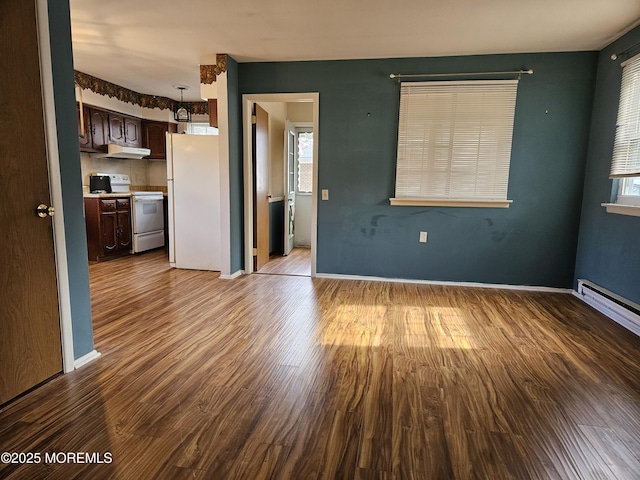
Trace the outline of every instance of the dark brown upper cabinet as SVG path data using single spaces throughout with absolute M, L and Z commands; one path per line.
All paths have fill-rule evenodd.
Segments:
M 144 148 L 150 148 L 151 154 L 146 158 L 155 159 L 166 159 L 166 133 L 173 133 L 177 132 L 177 124 L 165 122 L 143 120 L 142 125 L 142 144 Z

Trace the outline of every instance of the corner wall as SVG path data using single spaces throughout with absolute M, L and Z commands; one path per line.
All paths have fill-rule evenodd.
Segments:
M 640 26 L 625 35 L 601 51 L 598 60 L 598 69 L 585 180 L 580 232 L 577 253 L 575 280 L 584 278 L 636 303 L 640 303 L 640 218 L 636 217 L 607 213 L 601 203 L 610 201 L 612 192 L 612 182 L 609 178 L 616 124 L 622 73 L 621 63 L 629 57 L 625 55 L 615 61 L 611 61 L 611 54 L 622 52 L 640 41 Z M 640 47 L 630 51 L 630 56 L 640 53 Z
M 76 111 L 69 4 L 67 0 L 56 2 L 48 2 L 48 8 L 55 108 L 63 202 L 67 259 L 71 304 L 74 356 L 77 359 L 93 351 L 93 334 L 89 287 L 88 260 L 83 204 L 83 198 Z
M 227 55 L 227 84 L 228 106 L 229 136 L 229 161 L 230 201 L 230 236 L 231 248 L 230 269 L 231 275 L 245 268 L 243 256 L 244 252 L 244 206 L 242 140 L 242 124 L 241 95 L 239 91 L 239 74 L 238 63 L 231 57 Z

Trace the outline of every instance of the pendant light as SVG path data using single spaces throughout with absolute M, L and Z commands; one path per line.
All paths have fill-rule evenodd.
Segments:
M 174 119 L 179 122 L 187 122 L 187 123 L 191 122 L 191 112 L 187 104 L 184 103 L 183 98 L 183 91 L 189 88 L 185 86 L 175 86 L 175 88 L 180 90 L 180 99 L 181 97 L 180 103 L 177 104 L 174 113 Z

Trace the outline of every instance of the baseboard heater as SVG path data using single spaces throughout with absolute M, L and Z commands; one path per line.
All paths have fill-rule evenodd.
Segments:
M 637 335 L 640 336 L 640 306 L 593 283 L 583 279 L 579 279 L 576 295 L 589 305 Z

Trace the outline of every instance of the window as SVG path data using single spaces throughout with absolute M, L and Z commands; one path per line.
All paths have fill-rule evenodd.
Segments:
M 390 200 L 392 205 L 412 205 L 508 207 L 511 201 L 507 199 L 507 194 L 513 126 L 518 80 L 504 81 L 424 82 L 405 82 L 401 84 L 395 197 Z
M 298 193 L 312 193 L 313 177 L 313 133 L 310 131 L 297 131 L 297 139 L 298 153 L 297 157 L 298 161 L 298 176 L 297 189 Z
M 626 178 L 619 182 L 619 187 L 617 199 L 617 204 L 640 206 L 640 177 L 633 177 L 629 178 Z
M 207 123 L 188 123 L 187 126 L 187 130 L 186 130 L 188 134 L 201 135 L 218 135 L 218 130 L 216 127 L 212 127 Z
M 612 162 L 610 174 L 610 179 L 619 179 L 616 204 L 606 203 L 607 211 L 611 213 L 617 213 L 640 216 L 640 54 L 628 60 L 622 63 L 623 71 L 620 97 L 615 136 Z

